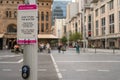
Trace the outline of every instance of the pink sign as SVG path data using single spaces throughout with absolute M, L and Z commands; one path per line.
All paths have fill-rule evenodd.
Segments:
M 17 43 L 20 44 L 33 44 L 37 42 L 37 40 L 17 40 Z
M 18 8 L 18 10 L 30 10 L 37 9 L 37 5 L 35 4 L 28 5 L 26 4 L 22 4 L 24 5 L 19 5 Z

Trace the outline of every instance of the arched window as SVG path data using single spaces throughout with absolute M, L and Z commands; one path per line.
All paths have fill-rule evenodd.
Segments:
M 44 12 L 41 12 L 41 20 L 44 21 Z
M 10 10 L 9 13 L 9 17 L 13 16 L 12 15 Z
M 10 12 L 6 11 L 6 16 L 8 19 L 8 15 L 9 13 Z
M 50 24 L 46 23 L 46 30 L 48 30 L 49 25 Z
M 49 19 L 49 14 L 50 13 L 46 12 L 46 21 L 50 20 Z
M 12 12 L 8 10 L 6 12 L 6 16 L 7 18 L 11 18 L 12 16 Z
M 44 23 L 42 23 L 41 26 L 41 32 L 44 32 Z
M 17 28 L 15 24 L 12 24 L 8 25 L 7 29 L 7 33 L 16 33 L 17 32 Z

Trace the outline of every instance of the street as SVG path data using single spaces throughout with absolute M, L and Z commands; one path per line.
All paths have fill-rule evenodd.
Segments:
M 80 54 L 77 54 L 75 51 L 75 49 L 68 49 L 68 50 L 64 52 L 64 55 L 62 52 L 60 53 L 59 54 L 57 50 L 52 50 L 51 53 L 53 54 L 47 54 L 46 52 L 42 53 L 39 52 L 38 55 L 38 80 L 119 80 L 120 78 L 119 73 L 120 75 L 120 68 L 119 70 L 120 62 L 120 55 L 118 51 L 116 54 L 114 54 L 109 52 L 102 53 L 104 52 L 97 52 L 95 55 L 94 50 L 90 49 L 90 54 L 89 51 L 85 53 L 84 54 L 82 50 Z M 8 50 L 4 50 L 0 51 L 0 80 L 23 80 L 21 76 L 21 69 L 23 62 L 23 55 L 21 54 L 16 54 L 12 53 Z M 100 50 L 103 51 L 105 50 Z

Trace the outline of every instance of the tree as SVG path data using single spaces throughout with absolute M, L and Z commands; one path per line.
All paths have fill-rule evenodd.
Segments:
M 63 44 L 67 42 L 67 39 L 64 35 L 61 39 L 61 40 Z
M 70 41 L 75 41 L 82 40 L 82 35 L 81 34 L 77 32 L 77 33 L 70 34 Z

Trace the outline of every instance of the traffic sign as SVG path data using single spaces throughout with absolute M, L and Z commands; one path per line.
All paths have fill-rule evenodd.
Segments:
M 38 23 L 38 9 L 36 4 L 21 4 L 18 6 L 18 10 L 17 25 L 17 43 L 20 44 L 33 44 L 37 42 L 37 33 L 38 29 L 37 31 L 38 27 L 37 25 Z

